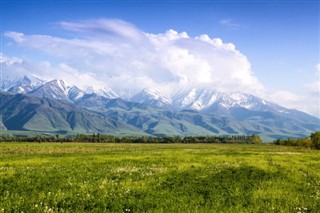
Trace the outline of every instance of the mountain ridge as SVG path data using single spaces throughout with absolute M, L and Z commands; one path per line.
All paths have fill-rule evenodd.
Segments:
M 15 80 L 3 81 L 0 85 L 1 91 L 23 94 L 27 94 L 34 95 L 38 97 L 45 97 L 69 100 L 73 102 L 77 101 L 86 94 L 95 94 L 101 97 L 112 99 L 120 98 L 127 101 L 141 103 L 155 107 L 164 107 L 171 110 L 181 110 L 190 109 L 210 114 L 211 108 L 220 107 L 227 109 L 236 107 L 240 107 L 256 111 L 270 111 L 271 109 L 282 113 L 287 113 L 291 110 L 274 103 L 250 94 L 235 92 L 220 92 L 212 89 L 187 87 L 183 87 L 181 83 L 176 83 L 178 89 L 173 89 L 175 92 L 160 92 L 163 90 L 158 90 L 150 88 L 146 88 L 137 93 L 132 94 L 130 90 L 127 95 L 122 91 L 121 95 L 110 88 L 96 89 L 90 87 L 85 90 L 81 89 L 75 85 L 70 85 L 60 79 L 54 79 L 49 81 L 45 81 L 35 77 L 24 76 Z M 171 82 L 168 87 L 174 88 L 175 83 Z M 23 88 L 23 90 L 21 91 L 13 89 L 17 87 Z
M 145 89 L 125 100 L 118 96 L 112 89 L 99 91 L 94 90 L 84 91 L 73 85 L 66 84 L 63 80 L 42 81 L 35 83 L 24 76 L 23 81 L 10 82 L 13 86 L 5 88 L 2 83 L 1 101 L 9 105 L 24 106 L 18 110 L 11 109 L 11 115 L 3 105 L 1 110 L 3 129 L 35 130 L 33 127 L 38 119 L 48 131 L 56 131 L 60 129 L 68 131 L 115 133 L 124 133 L 161 136 L 166 135 L 196 135 L 203 134 L 207 135 L 236 134 L 259 134 L 271 138 L 295 137 L 306 136 L 312 132 L 320 129 L 320 119 L 297 110 L 288 109 L 276 104 L 252 95 L 241 93 L 228 93 L 200 88 L 194 88 L 176 91 L 170 98 L 155 89 Z M 20 126 L 16 129 L 12 124 L 12 116 L 20 122 Z M 33 88 L 33 90 L 23 89 L 20 95 L 18 90 L 10 89 L 20 87 Z M 15 96 L 15 102 L 7 102 L 7 96 Z M 52 107 L 56 105 L 61 106 L 61 109 Z M 27 106 L 22 102 L 30 102 Z M 39 108 L 35 108 L 35 101 Z M 13 111 L 17 115 L 12 115 Z M 84 121 L 91 125 L 86 125 Z

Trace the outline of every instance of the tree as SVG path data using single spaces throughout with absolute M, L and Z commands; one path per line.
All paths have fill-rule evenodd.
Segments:
M 255 134 L 251 136 L 250 135 L 249 142 L 249 143 L 254 144 L 261 144 L 262 142 L 262 141 L 259 135 L 255 135 Z
M 320 149 L 320 131 L 316 131 L 318 132 L 313 133 L 310 135 L 311 141 L 312 146 L 316 149 Z

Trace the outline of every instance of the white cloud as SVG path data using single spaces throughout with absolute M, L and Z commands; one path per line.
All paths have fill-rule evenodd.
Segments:
M 1 74 L 1 80 L 4 79 L 15 79 L 28 73 L 29 72 L 27 71 L 32 69 L 29 64 L 24 61 L 23 59 L 16 57 L 9 57 L 5 55 L 2 53 L 0 53 Z
M 63 22 L 59 23 L 60 26 L 65 29 L 69 31 L 71 31 L 79 33 L 87 33 L 87 35 L 91 35 L 95 36 L 99 35 L 103 37 L 107 37 L 108 36 L 116 38 L 124 39 L 124 38 L 137 41 L 143 39 L 143 33 L 131 24 L 122 20 L 114 19 L 97 19 L 99 20 L 94 20 L 79 22 L 78 23 L 72 22 Z
M 267 99 L 284 107 L 291 109 L 296 109 L 310 114 L 315 116 L 320 117 L 320 108 L 319 110 L 320 102 L 319 95 L 301 93 L 297 94 L 290 91 L 284 90 L 281 90 L 274 92 L 267 95 Z
M 314 75 L 315 78 L 317 78 L 313 81 L 304 85 L 304 89 L 305 88 L 307 93 L 305 96 L 305 102 L 303 102 L 303 105 L 307 108 L 305 111 L 317 116 L 320 117 L 320 64 L 318 64 L 315 66 L 317 70 Z
M 2 53 L 0 53 L 0 62 L 1 64 L 5 64 L 6 66 L 10 66 L 14 64 L 20 64 L 24 61 L 20 58 L 14 57 L 8 57 L 6 56 Z
M 316 80 L 318 81 L 314 81 L 305 85 L 305 86 L 310 92 L 315 94 L 316 95 L 320 95 L 320 80 Z
M 97 77 L 94 73 L 86 72 L 84 73 L 79 70 L 68 65 L 64 63 L 60 63 L 57 67 L 53 67 L 49 64 L 46 65 L 46 70 L 47 72 L 45 77 L 48 79 L 52 78 L 52 74 L 53 76 L 54 74 L 55 78 L 62 79 L 68 83 L 73 85 L 77 85 L 78 87 L 83 88 L 92 87 L 96 89 L 106 87 L 107 85 Z
M 69 67 L 78 76 L 88 76 L 84 79 L 100 86 L 102 81 L 107 86 L 121 90 L 130 90 L 137 91 L 145 87 L 160 88 L 171 80 L 184 81 L 189 84 L 204 84 L 216 89 L 231 91 L 241 91 L 256 94 L 260 93 L 264 88 L 251 70 L 250 64 L 247 58 L 237 50 L 234 44 L 224 42 L 219 38 L 211 38 L 207 35 L 202 35 L 195 37 L 191 37 L 185 32 L 179 33 L 171 29 L 162 34 L 152 34 L 143 32 L 131 24 L 120 20 L 101 19 L 81 22 L 62 22 L 58 25 L 74 34 L 74 38 L 64 38 L 47 35 L 27 35 L 17 32 L 6 32 L 5 35 L 13 40 L 22 47 L 44 52 L 52 57 L 56 57 L 60 64 L 69 65 L 68 70 L 60 66 L 47 68 L 49 70 L 55 69 L 51 77 L 70 78 Z M 48 72 L 38 69 L 37 75 L 49 77 Z
M 294 93 L 289 91 L 281 90 L 283 91 L 278 91 L 270 95 L 269 94 L 269 99 L 285 107 L 297 109 L 308 113 L 320 118 L 320 78 L 319 80 L 320 74 L 320 64 L 319 64 L 315 66 L 317 70 L 314 75 L 315 79 L 314 81 L 307 83 L 303 85 L 296 85 L 301 87 L 300 92 L 296 93 Z
M 307 90 L 312 94 L 318 97 L 319 100 L 320 98 L 320 64 L 317 64 L 315 67 L 317 71 L 315 72 L 314 77 L 317 78 L 313 81 L 304 85 Z
M 294 106 L 296 107 L 302 102 L 303 98 L 296 94 L 286 90 L 279 90 L 269 95 L 269 99 L 274 102 L 279 104 L 285 107 L 291 108 Z

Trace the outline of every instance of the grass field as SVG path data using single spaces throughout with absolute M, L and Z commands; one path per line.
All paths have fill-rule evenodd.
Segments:
M 123 144 L 21 143 L 0 143 L 0 212 L 320 212 L 320 151 L 316 151 L 298 148 L 269 145 L 234 145 L 212 144 Z

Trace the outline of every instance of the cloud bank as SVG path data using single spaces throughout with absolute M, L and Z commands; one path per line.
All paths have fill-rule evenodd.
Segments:
M 151 34 L 142 31 L 131 24 L 121 20 L 105 19 L 77 22 L 62 22 L 57 25 L 73 35 L 68 38 L 46 35 L 26 35 L 20 32 L 6 32 L 5 36 L 11 39 L 21 47 L 39 51 L 45 53 L 60 63 L 43 62 L 31 72 L 39 77 L 52 78 L 60 77 L 72 83 L 79 84 L 79 81 L 84 81 L 81 86 L 92 85 L 99 87 L 109 87 L 124 90 L 138 91 L 144 88 L 160 88 L 172 81 L 184 82 L 190 85 L 202 85 L 219 90 L 234 91 L 243 91 L 256 94 L 263 90 L 262 85 L 251 70 L 249 61 L 232 43 L 225 43 L 219 38 L 211 38 L 207 35 L 202 35 L 195 37 L 191 37 L 185 32 L 178 32 L 171 30 L 161 34 Z

